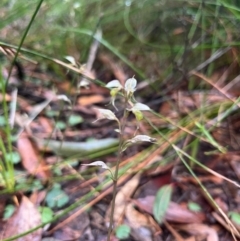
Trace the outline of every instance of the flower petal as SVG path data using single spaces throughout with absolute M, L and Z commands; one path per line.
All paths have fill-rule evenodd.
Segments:
M 109 168 L 104 162 L 100 161 L 96 161 L 88 164 L 82 164 L 80 165 L 89 166 L 99 166 L 104 169 L 109 169 Z
M 157 141 L 156 140 L 155 138 L 152 138 L 146 135 L 136 135 L 135 137 L 129 140 L 129 142 L 133 143 L 144 142 L 149 142 L 153 143 Z
M 62 100 L 71 104 L 71 100 L 65 95 L 59 95 L 58 94 L 57 99 Z
M 131 109 L 132 111 L 137 110 L 141 111 L 148 110 L 152 110 L 146 105 L 141 103 L 138 103 L 134 104 L 134 105 Z
M 107 109 L 96 109 L 98 112 L 98 116 L 96 121 L 102 119 L 117 120 L 118 122 L 118 120 L 114 113 L 111 111 Z
M 122 89 L 123 87 L 119 81 L 117 80 L 113 80 L 111 81 L 108 83 L 107 83 L 106 87 L 109 88 L 118 88 Z
M 134 78 L 129 78 L 125 83 L 125 88 L 124 86 L 125 91 L 129 94 L 130 93 L 134 93 L 134 92 L 136 89 L 137 84 L 137 80 Z

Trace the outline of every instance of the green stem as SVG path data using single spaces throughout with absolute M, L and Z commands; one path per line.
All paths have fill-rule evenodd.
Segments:
M 121 125 L 119 124 L 120 133 L 120 137 L 118 149 L 118 156 L 116 165 L 115 170 L 113 181 L 113 196 L 111 205 L 110 220 L 109 226 L 108 233 L 107 241 L 110 241 L 110 239 L 113 228 L 114 217 L 115 203 L 117 191 L 117 187 L 118 177 L 119 166 L 122 159 L 122 147 L 124 143 L 124 132 L 127 121 L 127 116 L 128 118 L 129 113 L 127 110 L 127 98 L 126 96 L 124 108 L 124 113 Z
M 11 133 L 11 129 L 8 120 L 9 119 L 7 102 L 6 101 L 6 93 L 8 84 L 14 65 L 21 50 L 21 48 L 26 37 L 35 18 L 40 8 L 42 3 L 45 0 L 40 0 L 32 17 L 24 33 L 12 62 L 8 75 L 8 76 L 6 81 L 4 85 L 3 82 L 2 77 L 0 80 L 2 85 L 3 103 L 3 107 L 4 117 L 6 121 L 6 127 L 5 129 L 7 140 L 8 153 L 12 153 Z M 7 188 L 11 191 L 13 190 L 15 184 L 14 175 L 14 168 L 12 160 L 12 158 L 8 159 L 5 154 L 4 158 L 5 158 L 6 163 L 6 170 L 8 177 L 6 181 Z M 2 152 L 3 150 L 4 149 L 0 148 Z
M 15 63 L 17 59 L 18 55 L 19 54 L 24 41 L 25 41 L 25 39 L 31 27 L 36 16 L 39 11 L 42 4 L 44 0 L 40 0 L 36 8 L 34 13 L 33 14 L 29 23 L 25 31 L 18 47 L 15 55 L 11 65 L 7 79 L 5 86 L 5 90 L 7 86 L 11 75 L 11 73 L 13 69 Z

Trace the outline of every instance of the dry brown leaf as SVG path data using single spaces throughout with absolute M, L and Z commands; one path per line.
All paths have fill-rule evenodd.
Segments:
M 185 231 L 190 234 L 197 236 L 197 235 L 204 236 L 205 236 L 207 241 L 217 241 L 219 240 L 218 235 L 214 228 L 212 228 L 204 224 L 198 224 L 194 223 L 196 224 L 191 224 L 181 225 L 175 226 L 179 229 Z
M 130 197 L 132 196 L 138 185 L 139 184 L 140 174 L 137 174 L 131 178 L 121 189 L 117 194 L 116 197 L 115 203 L 114 222 L 118 222 L 119 221 L 121 217 L 123 217 L 126 205 L 129 200 Z M 108 209 L 107 214 L 107 218 L 108 218 L 110 213 L 110 209 Z M 111 208 L 111 205 L 110 206 Z
M 43 202 L 46 197 L 47 191 L 45 190 L 41 190 L 43 191 L 34 191 L 29 198 L 32 203 L 38 206 L 39 206 L 41 202 Z
M 41 216 L 38 210 L 34 205 L 27 197 L 23 196 L 21 203 L 17 210 L 14 214 L 7 222 L 3 229 L 3 235 L 1 238 L 5 239 L 8 238 L 18 235 L 27 231 L 41 224 Z M 40 241 L 41 239 L 42 233 L 42 229 L 38 229 L 38 230 L 17 239 L 15 240 L 20 241 Z
M 168 221 L 180 223 L 199 223 L 203 221 L 204 219 L 204 215 L 201 213 L 197 214 L 178 204 L 173 202 L 170 202 L 169 206 L 166 213 L 165 218 Z M 139 198 L 138 200 L 134 200 L 134 202 L 138 207 L 147 212 L 151 214 L 152 214 L 153 209 L 153 205 L 155 198 L 154 196 L 148 196 L 144 198 Z
M 131 227 L 133 235 L 135 232 L 135 239 L 140 241 L 157 240 L 156 238 L 157 238 L 162 231 L 161 229 L 154 219 L 150 215 L 146 213 L 144 214 L 136 210 L 133 203 L 129 203 L 126 207 L 126 210 L 125 215 L 128 222 L 128 225 Z M 157 237 L 156 235 L 154 239 L 154 233 L 157 233 Z
M 143 214 L 135 209 L 133 203 L 129 203 L 126 207 L 126 213 L 125 215 L 129 223 L 132 228 L 137 229 L 143 227 L 147 227 L 152 228 L 155 222 L 151 216 L 147 214 Z M 155 227 L 159 226 L 156 223 Z
M 114 220 L 116 223 L 123 214 L 126 206 L 126 204 L 135 191 L 139 183 L 140 175 L 141 174 L 137 174 L 125 184 L 117 194 L 116 196 L 115 205 Z
M 190 237 L 186 239 L 184 240 L 186 241 L 196 241 L 195 237 L 193 236 Z
M 176 231 L 178 230 L 176 230 L 166 221 L 164 221 L 164 223 L 167 229 L 171 232 L 174 237 L 175 237 L 176 241 L 183 241 L 186 239 L 183 239 L 181 235 Z
M 206 181 L 212 182 L 216 184 L 221 184 L 223 183 L 223 179 L 221 177 L 212 175 L 204 175 L 206 176 L 201 176 L 197 178 L 202 182 L 208 182 Z M 197 184 L 198 183 L 196 179 L 193 177 L 188 177 L 182 176 L 184 177 L 178 177 L 178 181 L 182 183 L 190 183 L 190 182 L 194 184 Z
M 39 116 L 38 119 L 38 121 L 40 125 L 43 130 L 43 131 L 46 135 L 47 132 L 48 135 L 53 132 L 53 126 L 51 122 L 48 118 L 41 116 Z
M 173 35 L 177 35 L 181 34 L 185 32 L 185 29 L 181 27 L 177 28 L 176 27 L 173 31 Z
M 78 104 L 82 106 L 88 106 L 94 104 L 100 103 L 105 101 L 104 97 L 101 95 L 89 95 L 91 96 L 87 96 L 79 97 L 78 100 Z
M 17 144 L 18 150 L 20 155 L 22 159 L 22 163 L 25 169 L 32 175 L 38 176 L 40 178 L 46 180 L 50 175 L 46 165 L 37 153 L 37 151 L 34 147 L 29 138 L 23 135 L 18 139 Z
M 81 232 L 73 229 L 67 226 L 66 226 L 61 229 L 56 231 L 54 235 L 55 238 L 60 241 L 61 239 L 61 241 L 74 240 L 79 240 L 82 234 Z

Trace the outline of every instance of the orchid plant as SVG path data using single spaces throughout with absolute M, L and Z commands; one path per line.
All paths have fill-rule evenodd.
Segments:
M 139 103 L 135 100 L 134 93 L 137 88 L 137 81 L 134 77 L 126 80 L 124 87 L 118 80 L 111 81 L 105 86 L 110 89 L 111 103 L 116 110 L 118 110 L 115 104 L 115 101 L 118 95 L 122 97 L 124 101 L 124 111 L 123 116 L 120 120 L 116 116 L 111 110 L 107 109 L 97 109 L 98 114 L 95 122 L 104 119 L 112 120 L 118 122 L 119 141 L 118 156 L 116 164 L 115 172 L 113 174 L 109 167 L 105 163 L 101 161 L 94 162 L 89 164 L 84 164 L 91 166 L 99 166 L 105 169 L 109 170 L 112 176 L 113 184 L 113 197 L 111 206 L 110 217 L 110 221 L 108 235 L 108 241 L 110 241 L 110 239 L 113 227 L 113 219 L 115 206 L 115 202 L 117 191 L 117 186 L 119 165 L 122 159 L 122 153 L 130 146 L 143 142 L 148 142 L 155 143 L 157 140 L 146 135 L 136 135 L 132 138 L 128 140 L 124 141 L 124 132 L 129 114 L 131 111 L 135 116 L 135 117 L 138 122 L 143 119 L 143 115 L 142 111 L 148 111 L 152 110 L 145 104 Z

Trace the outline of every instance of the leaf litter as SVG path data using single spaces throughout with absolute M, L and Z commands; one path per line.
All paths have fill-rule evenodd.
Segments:
M 190 153 L 209 168 L 234 181 L 239 179 L 238 163 L 239 159 L 239 138 L 238 134 L 239 122 L 235 107 L 229 117 L 220 109 L 237 101 L 237 90 L 232 83 L 226 83 L 229 72 L 220 70 L 209 77 L 199 73 L 202 67 L 198 65 L 195 72 L 189 71 L 185 76 L 192 77 L 214 88 L 214 90 L 185 91 L 185 88 L 177 88 L 166 94 L 166 101 L 154 95 L 150 98 L 145 98 L 146 104 L 134 106 L 139 110 L 147 110 L 152 109 L 161 114 L 163 118 L 157 117 L 151 112 L 143 113 L 157 128 L 173 132 L 163 141 L 159 140 L 159 145 L 150 150 L 148 155 L 152 158 L 145 157 L 139 163 L 134 159 L 123 164 L 130 165 L 123 172 L 119 184 L 116 202 L 116 211 L 114 217 L 115 225 L 127 225 L 130 229 L 129 237 L 135 240 L 166 240 L 174 237 L 178 240 L 231 240 L 231 231 L 239 238 L 238 233 L 214 210 L 211 202 L 202 191 L 198 190 L 197 182 L 187 171 L 180 161 L 175 157 L 170 165 L 165 161 L 173 156 L 169 142 L 178 142 L 179 148 L 185 148 L 182 139 L 186 138 L 186 143 L 190 145 L 193 137 L 198 137 L 200 130 L 191 119 L 198 118 L 193 111 L 207 106 L 205 119 L 200 123 L 207 123 L 203 130 L 215 129 L 209 132 L 217 144 L 230 147 L 226 154 L 216 154 L 214 148 L 202 138 L 197 153 Z M 114 157 L 110 160 L 103 151 L 101 158 L 104 162 L 100 164 L 88 151 L 95 148 L 96 152 L 107 150 L 118 143 L 116 132 L 111 130 L 114 124 L 109 129 L 109 123 L 118 118 L 118 112 L 104 112 L 104 117 L 111 121 L 91 124 L 96 118 L 96 109 L 104 109 L 110 94 L 103 88 L 90 82 L 87 84 L 88 89 L 80 90 L 76 85 L 71 87 L 69 80 L 62 83 L 55 82 L 55 87 L 65 94 L 55 95 L 54 101 L 50 103 L 48 96 L 52 96 L 47 87 L 37 85 L 33 82 L 29 85 L 23 83 L 31 94 L 27 96 L 25 92 L 19 88 L 18 102 L 20 107 L 16 114 L 15 119 L 22 112 L 29 114 L 28 125 L 18 125 L 24 129 L 16 143 L 16 149 L 21 157 L 21 162 L 16 164 L 18 169 L 25 169 L 28 175 L 34 180 L 40 180 L 41 184 L 45 185 L 44 180 L 62 183 L 55 190 L 53 185 L 42 186 L 43 197 L 39 197 L 38 205 L 49 205 L 55 214 L 62 210 L 64 206 L 74 202 L 91 191 L 109 177 L 109 173 L 94 169 L 81 169 L 81 160 L 88 165 L 97 164 L 104 168 L 114 170 L 115 148 L 111 153 Z M 78 215 L 74 216 L 74 212 L 70 214 L 76 222 L 54 231 L 51 235 L 61 240 L 76 239 L 84 240 L 83 236 L 88 234 L 89 240 L 104 240 L 107 231 L 108 215 L 104 218 L 111 201 L 110 183 L 97 190 L 97 195 L 84 202 L 76 210 L 84 210 Z M 240 211 L 238 207 L 239 200 L 237 188 L 230 185 L 214 173 L 209 173 L 191 162 L 192 167 L 215 201 L 225 213 L 231 217 L 233 210 L 237 215 Z M 5 222 L 3 237 L 7 238 L 33 228 L 41 223 L 38 209 L 26 196 L 22 196 L 17 192 L 13 199 L 16 207 L 16 213 Z M 154 219 L 153 208 L 158 189 L 169 183 L 174 186 L 168 206 L 162 215 L 164 218 L 161 226 Z M 100 54 L 98 61 L 106 65 L 113 76 L 119 79 L 119 83 L 114 82 L 114 87 L 124 86 L 124 81 L 133 75 L 124 71 L 121 65 L 115 64 L 112 58 L 107 54 Z M 55 63 L 91 77 L 96 76 L 91 61 L 88 68 L 78 68 L 78 62 L 72 60 L 74 67 L 59 60 L 55 59 Z M 126 151 L 124 158 L 144 156 L 144 149 L 134 145 Z M 40 229 L 18 240 L 42 240 L 42 230 Z M 28 74 L 40 78 L 43 82 L 49 79 L 50 74 L 41 75 L 33 70 Z M 142 125 L 146 135 L 151 135 L 152 127 L 145 119 Z M 62 130 L 54 131 L 54 125 L 58 119 L 67 124 Z M 98 224 L 89 218 L 92 208 L 101 218 Z M 135 133 L 134 120 L 130 120 L 128 129 L 130 137 Z M 195 203 L 202 208 L 196 211 L 187 209 L 190 201 Z M 127 87 L 130 93 L 137 91 L 134 79 Z M 46 106 L 60 114 L 51 117 L 47 116 Z M 12 195 L 5 195 L 2 210 L 6 202 L 12 202 Z M 68 119 L 71 114 L 75 116 L 81 115 L 83 119 L 75 119 L 69 123 Z M 150 84 L 144 80 L 139 91 L 144 91 Z M 82 150 L 78 159 L 68 161 L 69 156 L 78 154 Z M 179 122 L 188 115 L 191 117 L 179 128 Z M 116 99 L 115 104 L 121 112 L 121 102 Z M 73 171 L 69 176 L 71 168 L 75 168 L 78 175 L 73 176 Z M 217 104 L 221 107 L 217 110 L 209 107 Z M 59 196 L 63 197 L 60 203 L 53 199 Z M 160 157 L 157 161 L 151 163 L 153 156 Z M 109 73 L 105 73 L 103 79 L 110 79 Z M 11 95 L 6 95 L 6 100 L 11 102 Z M 37 110 L 38 100 L 44 100 Z M 86 139 L 95 137 L 92 144 Z M 55 162 L 46 162 L 55 156 Z M 76 103 L 70 94 L 76 95 Z M 147 139 L 148 145 L 155 139 Z M 78 223 L 85 223 L 81 229 Z M 147 187 L 142 184 L 146 182 L 150 183 Z M 83 209 L 87 203 L 89 210 Z M 96 52 L 91 55 L 96 59 Z M 21 200 L 19 207 L 16 200 Z M 64 222 L 64 217 L 57 224 Z M 71 189 L 71 185 L 75 185 L 75 189 Z M 134 167 L 129 164 L 136 162 Z M 57 97 L 63 101 L 56 101 Z M 144 170 L 151 166 L 151 170 Z M 152 195 L 145 194 L 152 191 Z M 36 112 L 31 114 L 31 109 Z M 156 100 L 160 104 L 154 104 Z M 36 190 L 30 190 L 33 194 Z M 218 112 L 215 117 L 211 116 Z
M 41 216 L 37 208 L 27 197 L 23 196 L 21 202 L 19 206 L 13 215 L 13 216 L 9 218 L 3 228 L 3 231 L 1 239 L 4 239 L 8 238 L 22 234 L 39 225 L 42 223 L 41 218 Z M 43 230 L 41 228 L 37 230 L 32 232 L 31 233 L 18 238 L 15 240 L 22 241 L 38 241 L 42 240 L 42 232 Z

